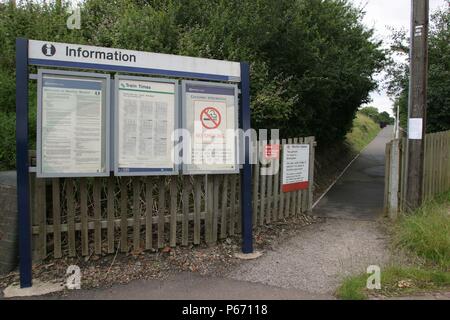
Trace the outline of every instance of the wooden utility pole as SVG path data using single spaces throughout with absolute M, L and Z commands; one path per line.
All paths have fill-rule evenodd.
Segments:
M 424 156 L 424 142 L 426 123 L 427 89 L 428 59 L 428 34 L 429 4 L 429 0 L 412 0 L 410 62 L 409 102 L 408 111 L 408 135 L 407 158 L 408 162 L 407 167 L 406 194 L 406 204 L 408 209 L 412 210 L 420 206 L 422 200 Z

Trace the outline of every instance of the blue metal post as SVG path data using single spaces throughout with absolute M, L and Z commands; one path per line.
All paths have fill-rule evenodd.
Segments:
M 241 149 L 244 153 L 244 163 L 241 172 L 241 199 L 242 221 L 242 253 L 253 253 L 253 243 L 252 208 L 252 187 L 251 185 L 252 181 L 251 176 L 252 178 L 250 159 L 250 149 L 251 143 L 250 138 L 245 138 L 242 140 L 243 145 Z M 250 113 L 250 89 L 249 64 L 245 62 L 241 62 L 241 96 L 240 123 L 241 129 L 245 132 L 251 128 Z
M 18 38 L 16 41 L 16 159 L 17 181 L 17 204 L 19 219 L 19 252 L 20 274 L 20 288 L 32 287 L 32 270 L 31 247 L 31 230 L 30 215 L 29 192 L 29 183 L 28 144 L 28 39 Z

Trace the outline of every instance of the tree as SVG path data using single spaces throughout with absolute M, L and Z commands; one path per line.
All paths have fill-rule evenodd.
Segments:
M 388 112 L 384 111 L 380 113 L 379 113 L 377 121 L 378 123 L 383 124 L 381 123 L 388 124 L 393 124 L 395 120 L 395 119 L 390 116 Z
M 443 9 L 432 14 L 429 35 L 429 46 L 428 50 L 429 58 L 428 83 L 427 115 L 426 132 L 436 132 L 450 129 L 450 9 Z M 389 84 L 388 91 L 395 99 L 394 111 L 400 107 L 400 123 L 403 128 L 407 127 L 409 79 L 409 68 L 408 61 L 402 63 L 396 62 L 392 59 L 388 71 Z M 409 39 L 405 32 L 398 31 L 393 35 L 394 44 L 391 50 L 391 55 L 396 54 L 400 50 L 406 53 L 409 46 Z
M 372 106 L 368 106 L 361 109 L 360 110 L 361 113 L 371 118 L 375 121 L 377 121 L 379 114 L 379 112 L 377 108 Z
M 384 111 L 380 113 L 379 112 L 377 108 L 372 106 L 368 106 L 361 109 L 360 110 L 361 113 L 367 116 L 377 123 L 380 124 L 393 124 L 395 120 L 395 119 L 390 116 L 386 111 Z

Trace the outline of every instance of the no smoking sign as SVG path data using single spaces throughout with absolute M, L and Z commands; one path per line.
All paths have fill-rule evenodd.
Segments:
M 221 122 L 221 113 L 214 107 L 206 107 L 201 111 L 200 115 L 200 119 L 203 127 L 207 129 L 217 129 Z

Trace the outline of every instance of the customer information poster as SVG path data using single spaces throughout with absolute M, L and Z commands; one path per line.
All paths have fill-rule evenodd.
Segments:
M 104 141 L 105 136 L 104 129 L 104 92 L 102 80 L 57 76 L 44 76 L 42 82 L 42 93 L 41 156 L 41 170 L 43 174 L 55 175 L 100 173 L 105 172 Z
M 116 113 L 117 117 L 116 137 L 118 141 L 117 160 L 117 171 L 123 173 L 165 172 L 174 170 L 172 134 L 175 128 L 176 88 L 175 83 L 159 82 L 144 80 L 118 79 L 118 92 Z
M 237 168 L 236 163 L 236 142 L 235 135 L 237 115 L 236 96 L 236 86 L 202 84 L 195 82 L 186 82 L 184 87 L 185 97 L 185 106 L 183 111 L 185 112 L 185 127 L 191 134 L 190 144 L 187 148 L 187 164 L 185 164 L 185 171 L 192 173 L 215 173 L 213 172 L 231 173 L 236 172 Z

